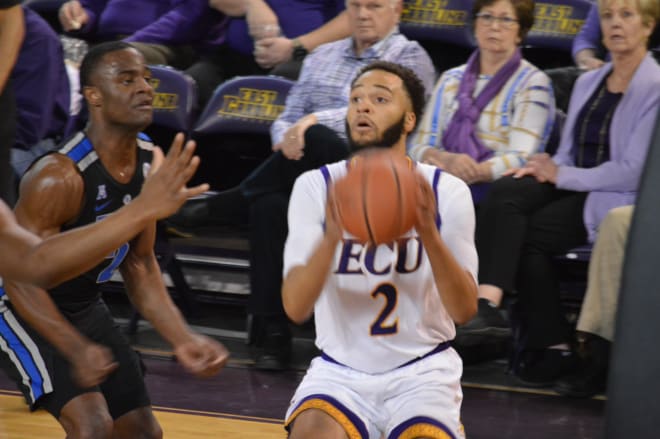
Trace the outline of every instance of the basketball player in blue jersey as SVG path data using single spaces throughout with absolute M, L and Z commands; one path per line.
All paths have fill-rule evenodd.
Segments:
M 455 334 L 455 323 L 467 322 L 477 311 L 477 258 L 474 242 L 474 211 L 468 187 L 460 180 L 430 165 L 415 163 L 419 186 L 415 227 L 394 242 L 377 246 L 361 244 L 338 226 L 331 185 L 346 174 L 350 162 L 343 161 L 303 174 L 295 183 L 289 206 L 289 231 L 284 256 L 283 304 L 288 316 L 295 322 L 304 322 L 314 312 L 318 347 L 323 354 L 314 359 L 293 398 L 286 416 L 286 424 L 292 439 L 309 438 L 430 438 L 439 439 L 464 437 L 460 420 L 462 363 L 458 355 L 449 345 Z M 423 108 L 423 87 L 411 70 L 390 63 L 376 62 L 364 68 L 352 83 L 347 119 L 349 139 L 359 158 L 360 149 L 373 146 L 392 148 L 404 156 L 406 152 L 406 138 L 414 128 Z
M 44 288 L 54 286 L 89 269 L 105 258 L 108 254 L 140 232 L 151 221 L 168 217 L 188 199 L 198 195 L 208 189 L 207 184 L 191 188 L 185 186 L 198 167 L 199 159 L 192 156 L 195 144 L 191 141 L 182 150 L 183 138 L 178 135 L 164 160 L 160 148 L 155 148 L 150 174 L 137 198 L 106 218 L 104 223 L 98 222 L 43 239 L 19 226 L 12 211 L 0 200 L 0 283 L 2 277 L 9 277 L 14 280 L 28 282 Z
M 154 220 L 145 223 L 141 231 L 84 274 L 51 288 L 47 293 L 32 285 L 6 280 L 5 287 L 10 300 L 4 300 L 5 309 L 0 320 L 0 364 L 16 382 L 33 408 L 43 407 L 59 421 L 69 438 L 161 438 L 162 431 L 152 412 L 138 357 L 116 327 L 101 297 L 98 284 L 109 280 L 115 270 L 120 271 L 130 298 L 136 308 L 173 347 L 177 360 L 189 371 L 202 377 L 216 374 L 227 360 L 228 353 L 221 344 L 191 331 L 168 295 L 153 250 L 156 224 Z M 74 135 L 59 150 L 38 160 L 23 177 L 15 212 L 19 224 L 34 234 L 44 238 L 89 224 L 110 219 L 113 212 L 134 202 L 149 171 L 153 146 L 140 132 L 151 122 L 153 91 L 149 83 L 149 73 L 141 54 L 126 42 L 112 42 L 96 46 L 87 54 L 81 66 L 81 89 L 88 105 L 90 120 L 85 130 Z M 66 336 L 72 332 L 109 349 L 115 361 L 101 370 L 96 385 L 82 384 L 74 369 L 72 375 L 66 354 L 69 348 Z M 99 352 L 92 352 L 88 354 L 94 361 Z

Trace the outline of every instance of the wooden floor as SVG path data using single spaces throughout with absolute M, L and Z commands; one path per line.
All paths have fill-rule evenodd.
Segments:
M 282 439 L 286 437 L 280 421 L 271 419 L 255 420 L 251 418 L 208 412 L 201 412 L 155 407 L 155 414 L 165 433 L 165 437 L 169 439 L 211 438 L 236 439 Z M 64 432 L 54 418 L 44 411 L 30 413 L 22 397 L 18 392 L 1 391 L 0 396 L 0 439 L 64 439 Z

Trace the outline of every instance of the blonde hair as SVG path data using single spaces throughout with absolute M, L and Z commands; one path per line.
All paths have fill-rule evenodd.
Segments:
M 642 17 L 642 20 L 645 25 L 656 24 L 660 19 L 660 0 L 598 0 L 598 6 L 599 10 L 606 8 L 611 2 L 617 2 L 627 4 L 634 4 Z

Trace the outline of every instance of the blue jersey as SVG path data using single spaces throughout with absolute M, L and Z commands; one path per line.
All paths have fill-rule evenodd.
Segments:
M 68 156 L 76 165 L 84 181 L 84 198 L 79 217 L 71 223 L 63 225 L 61 229 L 64 231 L 86 225 L 100 220 L 132 201 L 140 191 L 151 162 L 153 145 L 147 136 L 140 134 L 137 139 L 137 160 L 136 169 L 131 180 L 125 184 L 116 181 L 103 166 L 91 142 L 83 132 L 79 132 L 63 144 L 58 153 Z M 99 284 L 109 281 L 128 253 L 130 244 L 126 243 L 107 256 L 105 260 L 89 271 L 50 290 L 53 300 L 62 308 L 76 310 L 96 301 L 100 297 Z

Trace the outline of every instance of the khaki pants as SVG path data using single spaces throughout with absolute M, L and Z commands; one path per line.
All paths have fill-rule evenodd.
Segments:
M 592 254 L 589 267 L 587 290 L 583 302 L 576 330 L 598 335 L 607 340 L 613 341 L 614 337 L 616 315 L 624 256 L 634 206 L 624 206 L 611 210 L 601 224 L 596 242 Z

